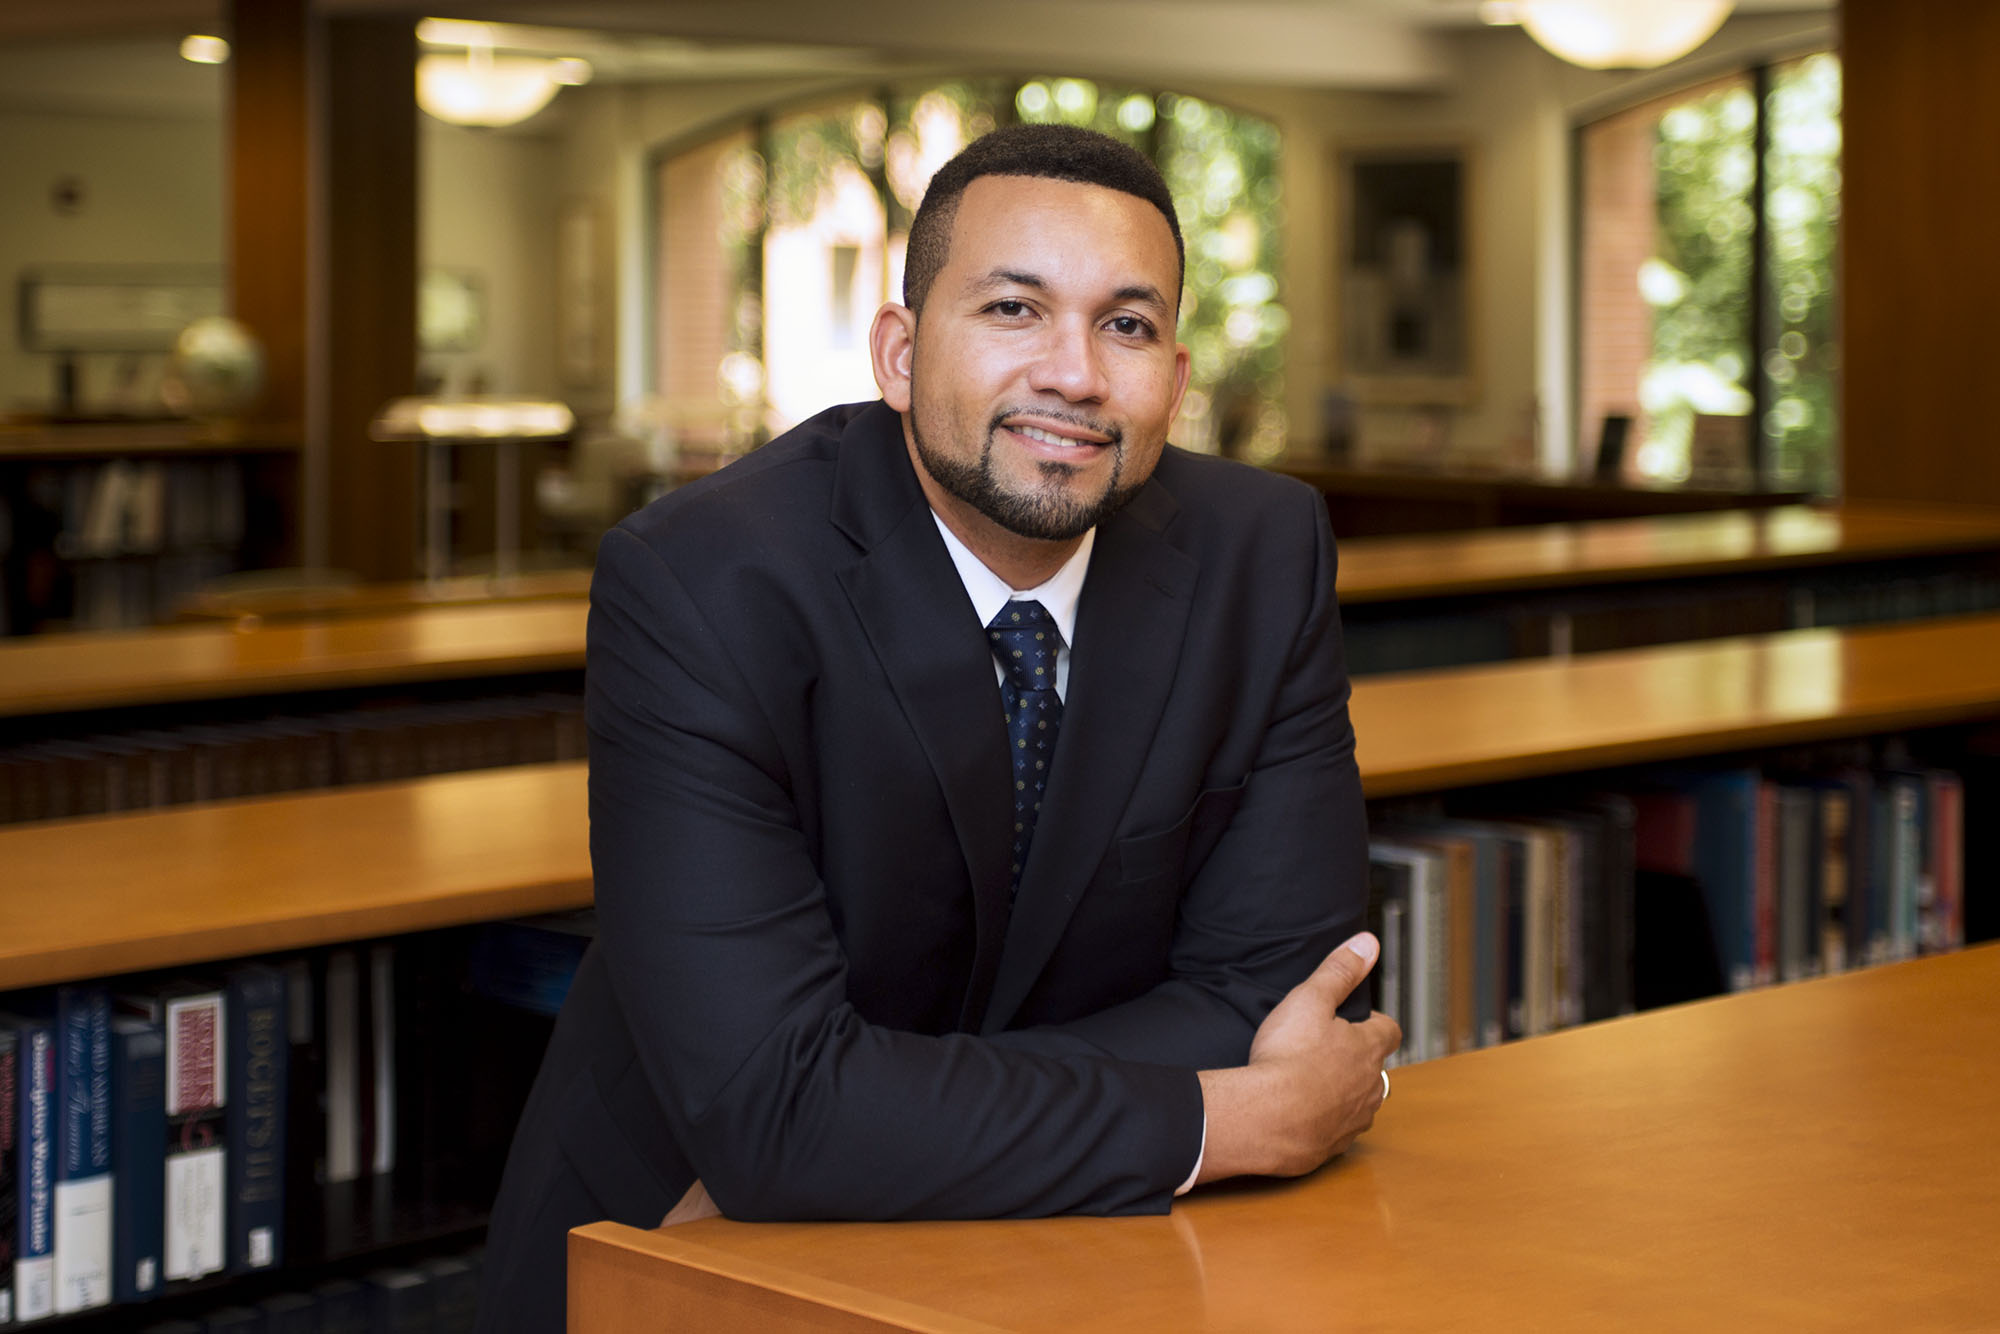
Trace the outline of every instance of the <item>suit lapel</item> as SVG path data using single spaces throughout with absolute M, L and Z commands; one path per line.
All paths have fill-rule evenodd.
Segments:
M 990 648 L 935 526 L 904 451 L 899 417 L 878 403 L 854 419 L 843 440 L 834 492 L 833 521 L 866 551 L 862 558 L 837 576 L 939 782 L 973 886 L 976 920 L 975 960 L 965 1005 L 968 1016 L 982 1011 L 997 971 L 1006 928 L 1011 839 L 1011 770 Z
M 988 1033 L 1004 1027 L 1021 1004 L 1060 939 L 1079 897 L 1098 868 L 1132 793 L 1173 684 L 1172 665 L 1179 660 L 1199 566 L 1192 557 L 1167 542 L 1161 534 L 1178 509 L 1171 495 L 1156 481 L 1099 529 L 1079 609 L 1061 734 L 990 1003 L 978 1027 Z

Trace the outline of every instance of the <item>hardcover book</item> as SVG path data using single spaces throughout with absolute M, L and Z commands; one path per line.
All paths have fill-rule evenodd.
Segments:
M 18 1107 L 19 1039 L 16 1030 L 0 1015 L 0 1325 L 11 1323 L 13 1318 L 14 1265 L 19 1212 L 19 1201 L 16 1187 Z
M 112 1301 L 112 1218 L 110 997 L 101 986 L 65 986 L 56 992 L 56 1025 L 59 1050 L 56 1132 L 56 1171 L 53 1192 L 55 1275 L 55 1310 L 62 1315 L 107 1305 Z
M 17 1226 L 13 1280 L 13 1319 L 23 1322 L 55 1314 L 55 1277 L 53 1193 L 56 1163 L 55 1104 L 58 1062 L 56 1030 L 52 1020 L 36 1017 L 0 1019 L 17 1034 L 16 1167 Z
M 165 1137 L 163 1277 L 170 1282 L 194 1279 L 222 1270 L 227 1262 L 225 1220 L 227 1191 L 225 1121 L 227 1082 L 225 1003 L 223 992 L 197 982 L 121 998 L 124 1011 L 162 1025 L 165 1049 Z
M 164 1184 L 166 1139 L 165 1090 L 165 1039 L 161 1027 L 146 1020 L 122 1016 L 112 1020 L 112 1047 L 113 1285 L 114 1299 L 123 1304 L 156 1297 L 163 1283 Z
M 270 1268 L 282 1262 L 286 1155 L 286 1112 L 289 1038 L 286 1016 L 286 978 L 276 967 L 247 963 L 231 970 L 227 978 L 225 1011 L 228 1029 L 228 1091 L 226 1107 L 229 1266 L 233 1272 Z

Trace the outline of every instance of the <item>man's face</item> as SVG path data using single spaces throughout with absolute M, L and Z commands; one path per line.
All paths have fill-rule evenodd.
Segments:
M 1152 475 L 1187 382 L 1188 354 L 1174 340 L 1179 260 L 1169 227 L 1155 206 L 1132 195 L 1098 186 L 1033 177 L 987 176 L 968 185 L 956 211 L 947 261 L 934 280 L 913 331 L 906 414 L 910 438 L 935 504 L 941 499 L 976 527 L 980 518 L 1022 538 L 1071 541 L 1121 505 Z

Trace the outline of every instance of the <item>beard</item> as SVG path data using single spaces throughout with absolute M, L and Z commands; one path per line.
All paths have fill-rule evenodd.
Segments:
M 1078 417 L 1063 418 L 1071 424 L 1111 436 L 1112 472 L 1103 490 L 1095 497 L 1075 495 L 1068 485 L 1079 469 L 1056 460 L 1036 460 L 1036 479 L 1026 482 L 1003 480 L 994 464 L 994 441 L 1003 421 L 1015 411 L 1011 409 L 996 414 L 988 424 L 979 458 L 974 462 L 946 455 L 928 443 L 917 412 L 910 413 L 910 427 L 918 457 L 933 480 L 946 491 L 1004 529 L 1022 537 L 1045 541 L 1069 541 L 1080 537 L 1129 502 L 1141 486 L 1120 486 L 1124 457 L 1122 432 Z M 1062 417 L 1039 408 L 1038 415 Z

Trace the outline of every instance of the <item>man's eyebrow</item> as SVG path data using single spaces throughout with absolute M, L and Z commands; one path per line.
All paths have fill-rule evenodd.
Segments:
M 968 295 L 978 296 L 994 290 L 1010 287 L 1023 287 L 1040 292 L 1049 291 L 1049 282 L 1034 274 L 1015 270 L 995 269 L 973 281 L 966 289 Z M 1121 287 L 1112 294 L 1114 302 L 1132 302 L 1149 304 L 1161 310 L 1170 309 L 1169 303 L 1156 286 L 1139 282 Z

